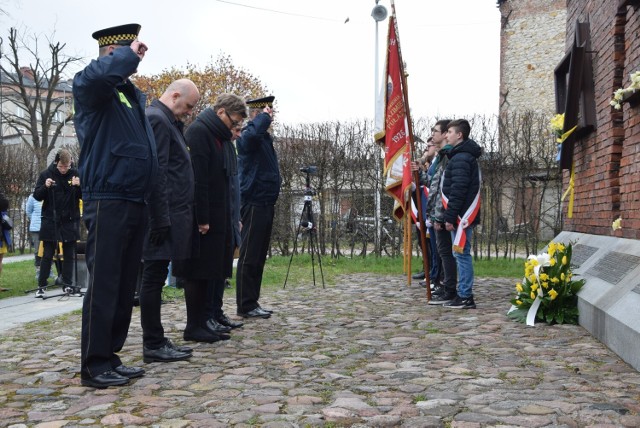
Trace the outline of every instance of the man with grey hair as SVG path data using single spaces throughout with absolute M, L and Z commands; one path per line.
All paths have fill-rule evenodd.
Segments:
M 191 357 L 191 348 L 175 345 L 165 337 L 161 319 L 162 288 L 168 275 L 170 259 L 174 261 L 189 258 L 191 254 L 191 237 L 193 228 L 194 176 L 189 153 L 183 133 L 183 118 L 191 115 L 200 95 L 196 86 L 190 79 L 180 79 L 171 83 L 159 99 L 153 101 L 145 112 L 154 132 L 157 150 L 159 168 L 155 187 L 149 200 L 149 229 L 144 245 L 143 257 L 144 262 L 140 295 L 141 323 L 143 331 L 143 362 L 168 362 L 185 360 Z
M 232 327 L 222 309 L 226 275 L 231 269 L 233 259 L 231 214 L 230 209 L 229 182 L 236 173 L 236 166 L 233 160 L 232 129 L 241 124 L 246 116 L 246 105 L 243 99 L 233 94 L 221 94 L 215 101 L 213 106 L 204 110 L 190 126 L 185 135 L 191 156 L 195 179 L 195 215 L 197 227 L 196 246 L 200 251 L 187 260 L 174 263 L 174 274 L 183 280 L 187 313 L 187 322 L 184 332 L 184 340 L 209 343 L 229 339 L 228 333 Z

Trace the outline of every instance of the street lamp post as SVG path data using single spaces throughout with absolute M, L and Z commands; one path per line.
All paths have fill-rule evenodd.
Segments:
M 374 95 L 374 118 L 377 113 L 380 89 L 379 80 L 379 46 L 378 23 L 387 18 L 387 10 L 383 5 L 379 5 L 379 0 L 375 0 L 376 5 L 372 10 L 371 15 L 375 22 L 375 34 L 374 77 L 374 84 L 375 88 Z M 376 213 L 374 221 L 375 229 L 375 246 L 378 251 L 380 249 L 381 235 L 380 218 L 381 214 L 380 183 L 382 183 L 382 172 L 381 168 L 378 172 L 378 185 L 376 186 L 375 197 L 375 209 Z

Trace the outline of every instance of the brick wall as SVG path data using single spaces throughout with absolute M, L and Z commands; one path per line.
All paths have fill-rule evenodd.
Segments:
M 619 8 L 619 0 L 567 0 L 567 26 L 565 46 L 566 50 L 573 43 L 575 21 L 590 22 L 590 27 L 595 94 L 597 129 L 589 135 L 575 142 L 574 164 L 575 168 L 575 196 L 574 215 L 572 219 L 565 218 L 565 230 L 601 235 L 613 235 L 636 239 L 640 238 L 640 127 L 640 107 L 625 103 L 620 111 L 613 109 L 609 104 L 613 92 L 618 88 L 629 84 L 629 74 L 640 69 L 640 40 L 636 36 L 640 31 L 640 9 L 635 6 L 626 6 Z M 619 216 L 623 217 L 623 230 L 613 233 L 611 223 Z M 564 188 L 569 184 L 569 171 L 564 171 Z
M 553 70 L 565 54 L 566 0 L 504 0 L 499 5 L 502 18 L 501 41 L 500 113 L 530 110 L 540 113 L 551 114 L 555 111 Z

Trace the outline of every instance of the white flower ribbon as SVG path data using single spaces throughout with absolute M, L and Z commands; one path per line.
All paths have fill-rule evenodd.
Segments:
M 526 325 L 530 326 L 534 326 L 535 324 L 535 320 L 537 312 L 541 303 L 541 299 L 539 294 L 530 307 L 526 318 Z
M 537 312 L 541 304 L 542 297 L 544 297 L 543 288 L 540 281 L 540 270 L 542 267 L 546 267 L 550 266 L 550 257 L 548 253 L 543 253 L 536 255 L 529 255 L 528 260 L 536 259 L 537 265 L 534 266 L 534 274 L 535 274 L 538 286 L 537 289 L 537 294 L 536 298 L 530 307 L 526 319 L 526 325 L 530 326 L 534 326 Z

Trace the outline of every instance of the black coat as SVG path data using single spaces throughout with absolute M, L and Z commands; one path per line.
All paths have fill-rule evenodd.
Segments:
M 482 153 L 480 146 L 474 140 L 468 139 L 461 142 L 450 150 L 447 154 L 449 161 L 446 167 L 444 178 L 442 193 L 449 198 L 448 206 L 444 213 L 444 221 L 454 225 L 458 225 L 458 216 L 462 217 L 471 205 L 481 186 L 479 171 L 478 159 Z M 479 212 L 472 224 L 478 224 L 480 219 L 480 214 Z
M 230 220 L 229 177 L 225 169 L 224 145 L 230 145 L 231 132 L 210 107 L 199 114 L 195 122 L 191 124 L 185 135 L 191 156 L 195 179 L 195 205 L 196 221 L 198 225 L 209 225 L 208 233 L 204 235 L 197 233 L 198 254 L 190 259 L 183 262 L 174 263 L 174 276 L 190 279 L 224 279 L 225 275 L 231 268 L 233 257 L 231 246 L 231 236 L 232 232 Z
M 179 260 L 191 257 L 192 239 L 196 227 L 193 216 L 194 194 L 194 176 L 190 157 L 182 131 L 183 124 L 177 120 L 171 110 L 160 101 L 154 100 L 146 110 L 147 117 L 153 129 L 156 143 L 159 168 L 154 189 L 148 201 L 149 213 L 149 229 L 159 228 L 169 226 L 171 231 L 168 237 L 161 245 L 153 245 L 148 242 L 148 235 L 145 240 L 143 256 L 144 260 Z
M 72 177 L 78 176 L 78 171 L 74 168 L 70 168 L 64 175 L 58 170 L 56 164 L 52 163 L 46 170 L 42 171 L 37 181 L 33 195 L 36 200 L 43 201 L 42 210 L 42 219 L 39 237 L 41 241 L 60 241 L 67 242 L 79 240 L 79 222 L 80 218 L 79 203 L 82 196 L 80 187 L 71 185 Z M 44 184 L 49 177 L 55 181 L 55 185 L 48 188 Z

